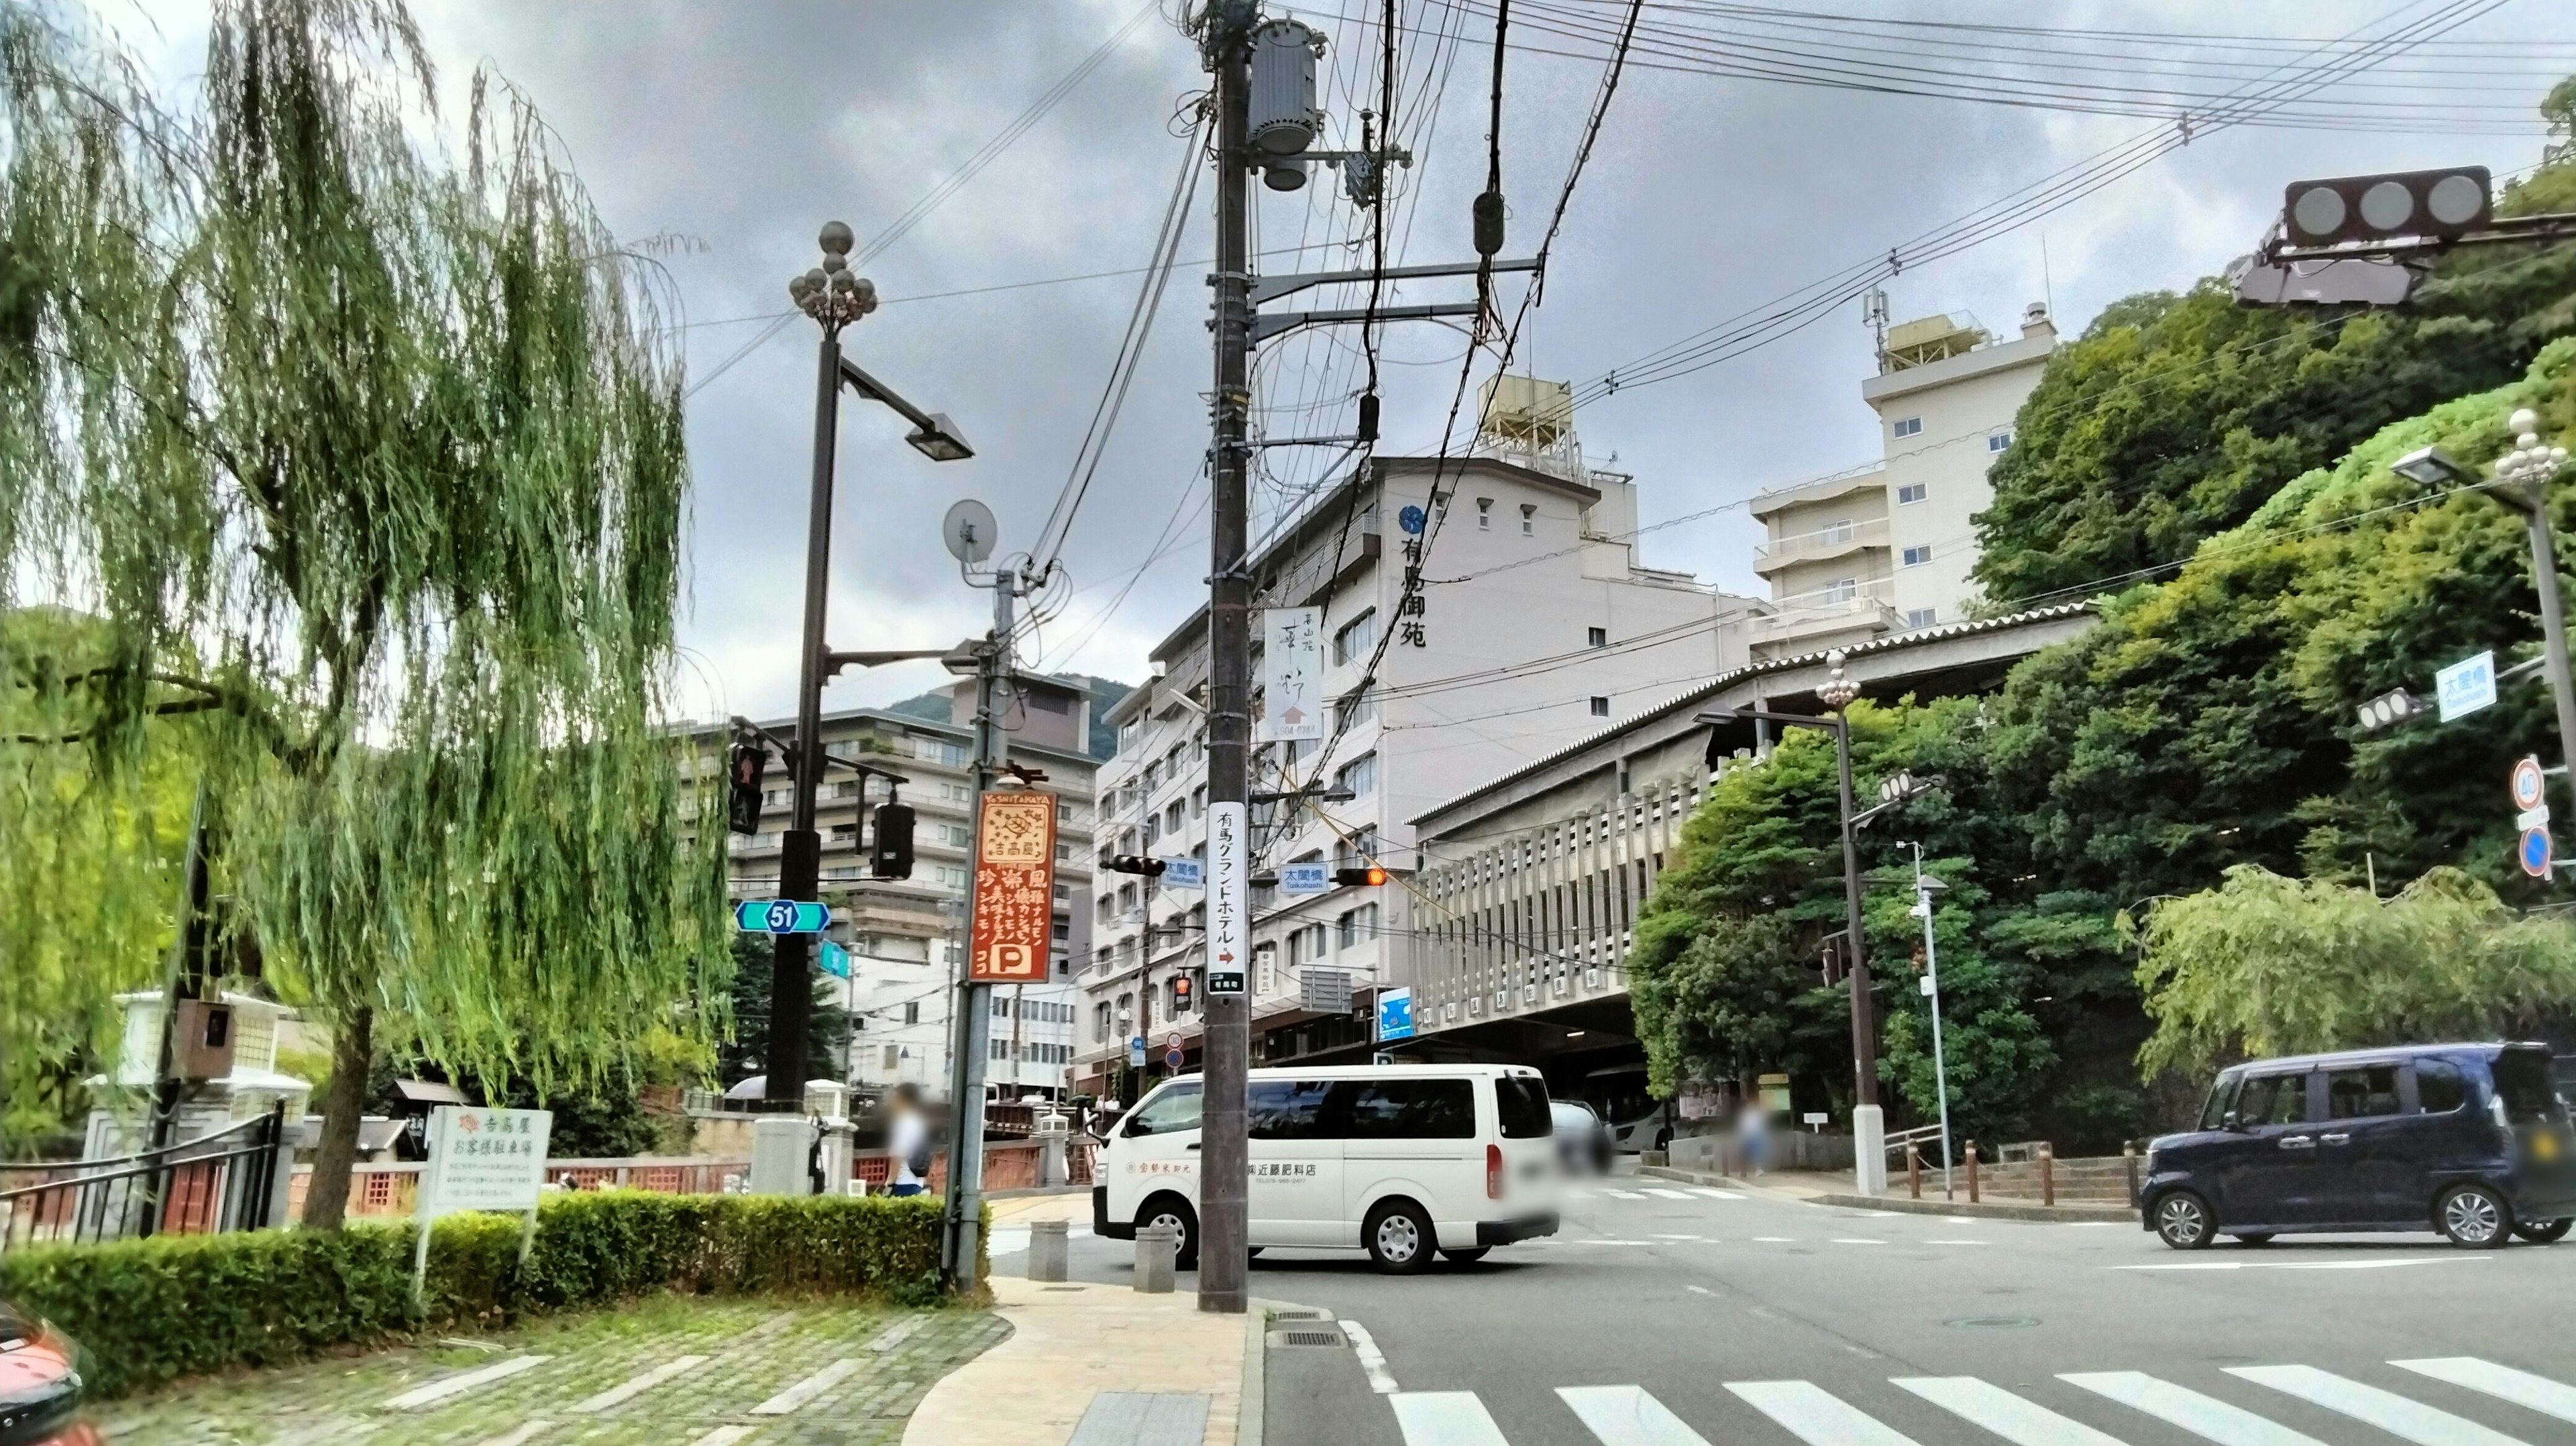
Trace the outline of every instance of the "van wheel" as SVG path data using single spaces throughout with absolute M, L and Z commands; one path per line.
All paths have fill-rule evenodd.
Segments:
M 2435 1211 L 2436 1226 L 2456 1245 L 2466 1248 L 2498 1248 L 2505 1244 L 2515 1228 L 2510 1207 L 2498 1193 L 2481 1183 L 2455 1187 L 2440 1198 Z
M 1380 1204 L 1371 1211 L 1363 1228 L 1363 1242 L 1375 1266 L 1384 1273 L 1417 1273 L 1428 1269 L 1437 1248 L 1434 1226 L 1422 1208 L 1409 1201 L 1396 1200 Z
M 1443 1249 L 1440 1253 L 1449 1261 L 1460 1266 L 1470 1266 L 1482 1260 L 1489 1252 L 1492 1247 L 1476 1247 L 1465 1249 Z
M 1139 1228 L 1155 1225 L 1171 1225 L 1179 1232 L 1174 1266 L 1178 1272 L 1197 1269 L 1199 1237 L 1195 1213 L 1186 1201 L 1176 1196 L 1162 1195 L 1149 1200 L 1140 1210 L 1136 1222 Z
M 2214 1236 L 2214 1220 L 2205 1200 L 2194 1192 L 2178 1190 L 2159 1198 L 2154 1207 L 2155 1232 L 2169 1247 L 2179 1250 L 2197 1250 L 2207 1248 Z
M 2530 1243 L 2545 1245 L 2554 1243 L 2566 1236 L 2572 1225 L 2576 1225 L 2576 1218 L 2562 1218 L 2558 1220 L 2517 1223 L 2513 1228 L 2513 1233 Z

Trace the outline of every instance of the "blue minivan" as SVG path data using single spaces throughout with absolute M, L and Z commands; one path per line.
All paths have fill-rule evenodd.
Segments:
M 2204 1249 L 2221 1233 L 2255 1246 L 2290 1232 L 2438 1230 L 2460 1246 L 2492 1249 L 2514 1235 L 2538 1244 L 2555 1243 L 2576 1223 L 2576 1146 L 2567 1105 L 2556 1090 L 2550 1051 L 2543 1045 L 2486 1043 L 2416 1046 L 2255 1061 L 2229 1068 L 2217 1076 L 2195 1131 L 2155 1139 L 2147 1156 L 2140 1201 L 2144 1223 L 2174 1249 Z

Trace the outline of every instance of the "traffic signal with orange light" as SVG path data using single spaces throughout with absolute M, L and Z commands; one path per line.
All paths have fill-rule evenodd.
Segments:
M 1388 882 L 1388 873 L 1384 868 L 1372 866 L 1341 868 L 1334 870 L 1333 880 L 1336 885 L 1353 886 L 1382 886 Z
M 1101 866 L 1104 871 L 1158 877 L 1164 874 L 1166 867 L 1165 860 L 1133 855 L 1115 855 L 1109 857 Z

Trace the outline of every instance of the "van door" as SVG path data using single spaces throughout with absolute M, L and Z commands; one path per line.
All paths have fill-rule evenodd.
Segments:
M 1327 1105 L 1328 1113 L 1345 1109 L 1343 1222 L 1355 1244 L 1368 1212 L 1380 1199 L 1399 1194 L 1419 1201 L 1445 1240 L 1452 1232 L 1446 1227 L 1462 1221 L 1469 1240 L 1484 1191 L 1482 1150 L 1479 1146 L 1474 1082 L 1466 1078 L 1393 1078 L 1337 1081 L 1333 1088 L 1343 1101 Z
M 1560 1170 L 1554 1135 L 1554 1118 L 1544 1080 L 1536 1075 L 1505 1075 L 1492 1080 L 1499 1147 L 1504 1167 L 1503 1194 L 1499 1200 L 1487 1199 L 1483 1209 L 1484 1218 L 1520 1220 L 1558 1210 Z
M 1320 1080 L 1254 1079 L 1247 1086 L 1248 1154 L 1252 1178 L 1249 1183 L 1249 1244 L 1256 1246 L 1349 1246 L 1357 1243 L 1356 1227 L 1343 1228 L 1343 1141 L 1325 1114 L 1330 1085 Z
M 2324 1073 L 2325 1117 L 2317 1129 L 2317 1219 L 2329 1223 L 2365 1223 L 2422 1222 L 2427 1216 L 2430 1177 L 2417 1130 L 2402 1108 L 2398 1062 L 2332 1068 Z
M 1145 1200 L 1158 1191 L 1169 1190 L 1182 1194 L 1195 1214 L 1199 1203 L 1198 1172 L 1201 1144 L 1201 1082 L 1193 1077 L 1169 1085 L 1139 1104 L 1121 1126 L 1113 1152 L 1114 1179 L 1108 1208 L 1113 1219 L 1134 1222 Z
M 2308 1108 L 2312 1071 L 2264 1072 L 2250 1071 L 2238 1095 L 2238 1127 L 2233 1137 L 2216 1148 L 2212 1169 L 2218 1180 L 2220 1226 L 2296 1226 L 2311 1223 L 2318 1147 Z

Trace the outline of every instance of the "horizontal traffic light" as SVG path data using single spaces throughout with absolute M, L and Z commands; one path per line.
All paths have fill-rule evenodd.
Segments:
M 2287 239 L 2294 246 L 2325 246 L 2346 242 L 2411 237 L 2454 237 L 2487 224 L 2492 218 L 2492 179 L 2486 167 L 2468 166 L 2436 170 L 2299 181 L 2286 187 L 2282 225 Z
M 1105 871 L 1155 877 L 1163 875 L 1166 870 L 1166 862 L 1160 859 L 1133 855 L 1115 855 L 1108 858 L 1102 866 Z
M 2427 706 L 2403 687 L 2372 698 L 2360 705 L 2358 712 L 2363 731 L 2375 731 L 2393 726 L 2423 714 Z
M 1374 866 L 1335 869 L 1333 880 L 1336 885 L 1383 886 L 1388 880 L 1387 870 Z

